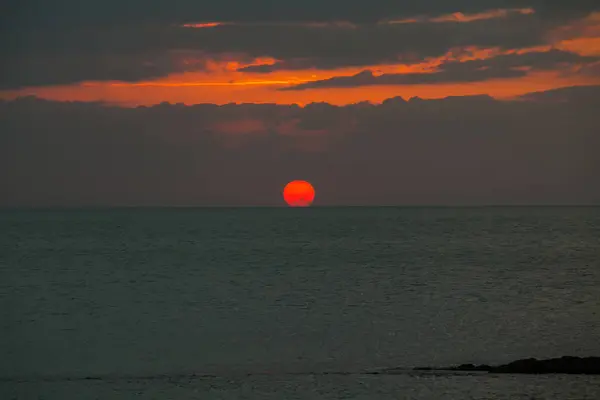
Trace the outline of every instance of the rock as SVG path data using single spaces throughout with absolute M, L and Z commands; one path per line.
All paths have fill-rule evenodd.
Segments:
M 412 369 L 416 371 L 454 371 L 477 372 L 525 374 L 600 374 L 600 357 L 579 357 L 563 356 L 565 357 L 540 360 L 534 358 L 522 359 L 514 361 L 510 363 L 496 366 L 467 364 L 463 364 L 458 366 L 437 368 L 429 367 L 419 367 Z
M 600 357 L 577 357 L 563 356 L 565 357 L 542 360 L 538 360 L 534 358 L 524 359 L 519 360 L 492 368 L 489 372 L 496 373 L 509 373 L 532 374 L 563 373 L 561 374 L 600 374 Z
M 466 364 L 462 364 L 457 367 L 452 368 L 458 371 L 483 371 L 488 372 L 490 371 L 492 367 L 488 365 L 482 364 L 483 365 Z

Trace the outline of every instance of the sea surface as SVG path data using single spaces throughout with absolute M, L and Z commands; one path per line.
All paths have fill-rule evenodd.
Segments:
M 600 399 L 600 377 L 557 375 L 538 376 L 407 373 L 392 376 L 364 374 L 377 368 L 509 362 L 517 358 L 600 355 L 600 207 L 380 208 L 222 208 L 54 210 L 0 210 L 0 398 L 5 399 L 571 399 Z

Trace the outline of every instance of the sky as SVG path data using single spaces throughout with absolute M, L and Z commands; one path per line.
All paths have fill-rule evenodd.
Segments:
M 600 105 L 600 2 L 593 0 L 428 0 L 412 1 L 302 0 L 141 1 L 5 0 L 0 18 L 0 175 L 0 206 L 282 205 L 281 190 L 290 179 L 309 179 L 317 191 L 314 205 L 409 205 L 600 204 L 600 158 L 592 149 L 600 147 L 600 117 L 594 106 Z

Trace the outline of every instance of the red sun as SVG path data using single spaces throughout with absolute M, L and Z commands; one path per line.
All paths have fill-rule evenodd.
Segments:
M 285 187 L 283 191 L 283 195 L 284 199 L 289 206 L 294 207 L 307 207 L 311 205 L 314 200 L 315 196 L 315 191 L 313 186 L 309 182 L 300 180 L 296 180 L 288 183 Z

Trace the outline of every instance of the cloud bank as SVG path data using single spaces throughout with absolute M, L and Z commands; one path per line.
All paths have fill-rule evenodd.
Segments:
M 577 87 L 541 93 L 534 93 L 512 101 L 498 101 L 486 96 L 460 97 L 432 100 L 392 98 L 379 105 L 364 103 L 340 107 L 315 103 L 305 107 L 273 105 L 161 105 L 128 109 L 93 103 L 61 103 L 29 98 L 0 102 L 0 206 L 146 205 L 282 205 L 281 191 L 286 182 L 297 178 L 311 181 L 317 189 L 316 205 L 493 204 L 598 204 L 600 200 L 600 159 L 596 153 L 600 145 L 600 118 L 596 109 L 600 99 L 600 87 Z

